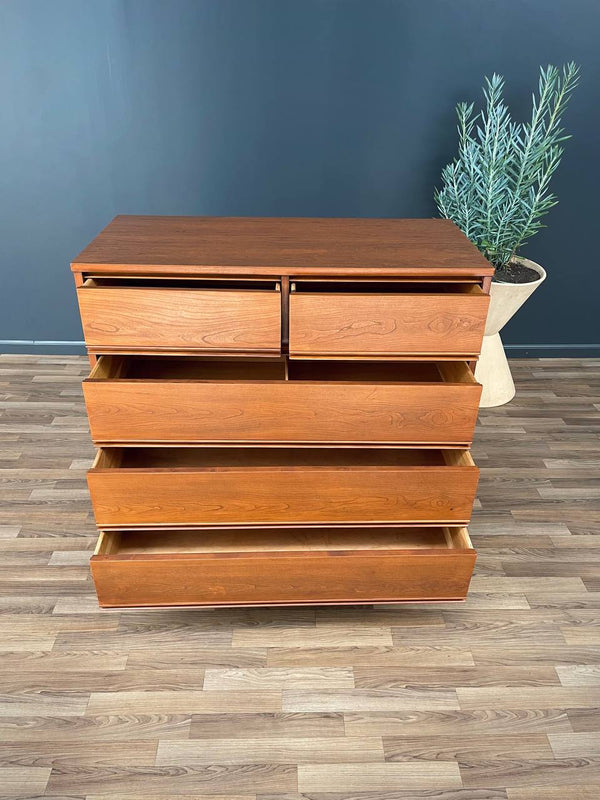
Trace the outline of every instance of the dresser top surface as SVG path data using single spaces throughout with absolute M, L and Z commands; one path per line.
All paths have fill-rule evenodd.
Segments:
M 112 220 L 72 262 L 72 271 L 160 274 L 304 275 L 455 276 L 483 276 L 493 274 L 493 268 L 453 222 L 442 219 L 301 218 L 146 216 L 119 215 Z

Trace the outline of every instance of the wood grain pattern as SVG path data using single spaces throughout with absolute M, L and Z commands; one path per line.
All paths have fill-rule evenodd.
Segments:
M 479 355 L 489 302 L 488 295 L 455 293 L 439 294 L 361 294 L 357 292 L 345 294 L 325 293 L 291 293 L 290 298 L 290 322 L 289 347 L 291 356 L 331 356 L 348 355 L 369 357 L 414 354 L 413 356 L 443 354 L 466 358 Z
M 354 465 L 351 455 L 347 466 L 312 466 L 318 457 L 305 450 L 307 466 L 285 466 L 286 458 L 295 451 L 280 451 L 280 466 L 242 466 L 255 460 L 255 451 L 250 451 L 240 466 L 176 466 L 179 462 L 167 461 L 164 468 L 96 467 L 88 472 L 88 483 L 97 524 L 102 528 L 165 525 L 253 525 L 281 523 L 290 525 L 324 523 L 392 523 L 397 522 L 455 524 L 467 524 L 470 517 L 478 479 L 478 468 L 466 465 L 420 466 L 390 466 L 385 464 L 387 454 L 381 453 L 370 466 Z M 235 455 L 228 450 L 225 459 L 231 463 Z
M 226 739 L 176 741 L 168 741 L 161 745 L 156 756 L 156 763 L 160 765 L 183 766 L 209 765 L 214 764 L 280 763 L 337 764 L 355 761 L 366 762 L 382 762 L 384 758 L 381 737 L 313 737 L 289 738 L 280 736 L 274 739 L 268 738 L 244 739 L 240 738 Z
M 84 476 L 93 456 L 79 383 L 89 370 L 85 357 L 0 356 L 0 465 L 3 469 L 0 511 L 0 557 L 7 562 L 0 572 L 0 739 L 6 754 L 0 768 L 0 786 L 7 797 L 91 800 L 218 800 L 307 800 L 357 800 L 444 800 L 595 800 L 600 794 L 599 756 L 594 754 L 600 727 L 596 679 L 600 656 L 598 644 L 567 644 L 564 631 L 596 631 L 599 597 L 590 577 L 561 576 L 562 553 L 575 552 L 574 564 L 593 563 L 598 551 L 600 497 L 568 497 L 563 489 L 595 482 L 600 477 L 599 432 L 600 361 L 516 360 L 511 363 L 518 394 L 508 407 L 481 410 L 474 451 L 482 472 L 470 533 L 481 560 L 465 604 L 332 608 L 177 609 L 100 611 L 86 567 L 58 563 L 54 554 L 92 552 L 96 534 Z M 250 754 L 258 752 L 258 740 L 285 740 L 287 764 L 147 764 L 149 747 L 165 752 L 165 742 L 234 739 Z M 310 746 L 293 741 L 330 738 L 381 740 L 382 760 L 365 762 L 347 742 L 348 761 L 335 764 L 302 762 Z M 352 675 L 355 687 L 318 687 L 318 676 L 330 667 Z M 205 670 L 226 671 L 222 688 L 212 676 L 208 688 L 190 688 Z M 444 784 L 452 775 L 430 771 L 437 765 L 460 776 L 454 789 Z M 515 563 L 530 565 L 526 575 L 508 576 Z M 290 705 L 332 710 L 281 711 L 284 700 Z M 152 671 L 152 689 L 145 693 L 140 687 Z M 145 742 L 137 757 L 132 743 Z M 298 791 L 298 772 L 307 783 Z
M 101 448 L 88 477 L 97 524 L 110 530 L 159 528 L 167 549 L 144 537 L 144 548 L 125 547 L 125 534 L 102 532 L 91 567 L 102 605 L 323 603 L 464 598 L 475 557 L 466 529 L 443 529 L 444 540 L 412 543 L 383 541 L 384 537 L 368 529 L 349 543 L 302 540 L 297 551 L 273 527 L 339 525 L 465 523 L 470 515 L 479 474 L 467 450 L 434 448 L 449 437 L 451 449 L 471 442 L 479 390 L 467 363 L 451 363 L 450 334 L 455 340 L 457 353 L 471 362 L 476 351 L 468 337 L 481 336 L 489 299 L 481 284 L 492 268 L 468 274 L 454 267 L 443 280 L 438 266 L 422 275 L 423 265 L 392 277 L 362 270 L 357 283 L 338 275 L 306 282 L 283 272 L 273 281 L 263 263 L 252 262 L 249 251 L 268 235 L 267 261 L 289 253 L 300 239 L 299 263 L 309 235 L 354 236 L 358 249 L 366 244 L 379 256 L 386 235 L 403 235 L 395 249 L 411 259 L 423 257 L 424 232 L 431 235 L 424 261 L 440 265 L 447 243 L 484 265 L 472 244 L 449 222 L 272 220 L 169 220 L 170 235 L 159 218 L 149 224 L 167 237 L 154 242 L 150 260 L 178 260 L 188 232 L 203 253 L 200 273 L 167 262 L 157 273 L 130 259 L 126 243 L 109 273 L 88 259 L 91 251 L 114 246 L 114 230 L 133 233 L 137 246 L 145 218 L 116 219 L 81 256 L 90 269 L 73 267 L 85 338 L 93 368 L 85 390 L 94 430 L 110 447 Z M 319 338 L 322 324 L 310 319 L 310 301 L 328 299 L 342 339 L 357 336 L 339 355 L 355 364 L 289 364 L 288 355 L 297 355 L 294 344 L 303 323 Z M 238 525 L 267 528 L 267 548 L 249 547 L 243 534 L 237 543 L 206 547 L 208 536 L 183 537 L 165 526 L 189 530 Z M 235 378 L 235 364 L 167 357 L 204 351 L 211 355 L 261 355 L 248 376 L 249 364 L 239 360 L 240 378 Z M 253 268 L 248 280 L 210 264 L 226 238 L 225 252 Z M 379 364 L 375 361 L 421 352 L 428 364 Z M 81 556 L 65 553 L 56 563 L 80 566 Z M 308 305 L 296 325 L 297 292 Z M 302 562 L 310 562 L 316 587 L 312 592 Z M 310 444 L 342 444 L 341 449 L 309 449 Z M 156 449 L 159 442 L 193 447 Z M 121 398 L 121 380 L 129 387 L 129 397 Z M 285 430 L 288 417 L 296 421 L 291 434 Z M 42 487 L 31 494 L 42 499 L 48 492 Z M 142 448 L 114 448 L 139 441 Z M 197 261 L 198 248 L 183 257 Z M 379 450 L 352 447 L 369 442 Z M 155 358 L 125 358 L 135 352 Z M 363 350 L 370 363 L 357 363 Z M 404 449 L 414 441 L 422 451 Z M 369 340 L 374 331 L 383 346 Z M 327 355 L 327 345 L 313 354 Z
M 85 286 L 77 290 L 85 341 L 88 347 L 110 349 L 118 352 L 120 348 L 166 348 L 190 351 L 245 352 L 266 351 L 279 354 L 281 337 L 281 319 L 280 294 L 274 291 L 232 290 L 218 290 L 204 291 L 200 289 L 103 287 L 96 288 Z
M 249 274 L 293 275 L 307 274 L 348 275 L 366 273 L 384 275 L 492 275 L 493 269 L 476 248 L 452 222 L 439 219 L 405 219 L 249 218 L 131 216 L 119 215 L 73 260 L 72 269 L 78 272 L 111 272 L 157 274 L 167 271 L 182 274 Z M 436 240 L 436 248 L 431 247 L 432 240 Z
M 98 444 L 149 441 L 170 443 L 184 442 L 405 443 L 419 443 L 468 445 L 472 440 L 481 390 L 465 364 L 419 365 L 421 369 L 385 364 L 370 369 L 327 362 L 309 366 L 290 365 L 290 380 L 284 380 L 284 365 L 252 365 L 254 372 L 230 365 L 229 374 L 214 363 L 196 362 L 164 364 L 162 374 L 178 378 L 129 378 L 120 374 L 117 359 L 102 355 L 100 362 L 106 361 L 105 377 L 91 377 L 83 384 L 92 437 Z M 142 374 L 160 374 L 157 366 L 152 373 L 147 369 Z
M 105 556 L 102 552 L 91 559 L 91 566 L 100 604 L 107 607 L 121 606 L 219 604 L 350 602 L 360 600 L 385 601 L 430 598 L 451 600 L 465 598 L 475 559 L 474 550 L 415 549 L 377 550 L 343 550 L 272 552 L 228 552 L 184 553 L 170 552 L 168 537 L 164 535 L 166 552 L 162 555 L 149 553 L 120 554 L 118 543 Z
M 403 790 L 420 789 L 426 786 L 430 790 L 444 790 L 459 789 L 462 785 L 459 769 L 456 763 L 429 762 L 424 763 L 349 764 L 330 766 L 308 765 L 298 765 L 298 787 L 300 792 L 389 792 L 401 787 Z

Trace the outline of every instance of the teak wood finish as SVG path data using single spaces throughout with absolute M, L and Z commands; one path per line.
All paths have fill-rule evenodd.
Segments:
M 106 607 L 160 605 L 167 595 L 171 605 L 287 604 L 344 603 L 360 602 L 367 595 L 376 601 L 461 599 L 465 596 L 475 561 L 475 554 L 465 528 L 425 529 L 417 535 L 409 529 L 393 532 L 372 530 L 367 541 L 363 532 L 338 536 L 308 533 L 284 532 L 255 535 L 245 530 L 226 536 L 206 533 L 201 536 L 169 531 L 162 534 L 122 533 L 102 533 L 91 567 L 98 589 L 100 603 Z M 161 547 L 153 543 L 159 537 Z
M 101 450 L 97 464 L 87 474 L 97 524 L 101 527 L 123 527 L 165 525 L 234 525 L 353 523 L 434 523 L 463 524 L 469 521 L 479 473 L 467 451 L 418 451 L 402 450 L 342 452 L 279 449 L 274 451 L 240 450 L 213 451 L 206 449 L 176 449 L 160 450 L 155 461 L 151 450 Z M 464 460 L 456 464 L 446 463 L 456 453 Z
M 145 359 L 102 355 L 83 386 L 93 440 L 100 444 L 159 442 L 168 443 L 289 443 L 435 445 L 441 443 L 467 447 L 472 440 L 481 389 L 465 361 L 412 364 L 348 362 L 291 362 L 287 370 L 284 361 L 225 361 L 218 359 Z
M 331 292 L 292 293 L 290 299 L 290 355 L 299 357 L 326 356 L 376 357 L 381 356 L 441 356 L 448 355 L 459 358 L 475 357 L 480 351 L 490 297 L 484 294 L 479 286 L 468 284 L 447 284 L 450 291 L 438 294 L 433 286 L 427 294 L 411 293 L 411 284 L 394 284 L 394 293 L 361 293 L 359 284 L 354 292 L 337 293 L 334 286 Z
M 202 289 L 201 286 L 182 289 L 175 283 L 165 288 L 158 286 L 149 288 L 121 285 L 115 280 L 108 287 L 90 278 L 77 291 L 86 346 L 96 352 L 118 352 L 120 348 L 133 349 L 172 349 L 192 351 L 245 352 L 261 351 L 271 353 L 280 353 L 281 325 L 281 301 L 275 285 L 272 290 L 238 289 Z
M 469 453 L 481 389 L 470 370 L 481 348 L 492 268 L 454 225 L 446 220 L 383 220 L 148 217 L 117 217 L 72 263 L 92 370 L 84 388 L 93 441 L 101 448 L 87 479 L 101 539 L 91 567 L 102 606 L 303 604 L 465 599 L 476 556 L 466 532 L 479 475 Z
M 118 215 L 74 260 L 71 267 L 74 272 L 119 275 L 224 275 L 262 276 L 301 275 L 366 277 L 443 277 L 448 278 L 493 276 L 494 269 L 451 221 L 435 219 L 233 218 Z

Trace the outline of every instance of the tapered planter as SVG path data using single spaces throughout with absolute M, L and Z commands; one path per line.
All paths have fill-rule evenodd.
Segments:
M 546 272 L 540 265 L 526 258 L 513 259 L 536 271 L 540 276 L 538 280 L 528 283 L 508 283 L 492 282 L 490 290 L 490 303 L 481 353 L 475 369 L 475 377 L 483 385 L 480 407 L 492 407 L 502 405 L 510 401 L 515 396 L 515 387 L 500 336 L 500 331 L 542 282 L 546 277 Z

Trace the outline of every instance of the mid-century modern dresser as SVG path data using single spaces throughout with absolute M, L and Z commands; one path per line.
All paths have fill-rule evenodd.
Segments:
M 465 599 L 476 557 L 467 530 L 479 477 L 470 453 L 481 388 L 472 376 L 485 325 L 493 269 L 456 226 L 447 220 L 169 217 L 117 216 L 72 263 L 91 372 L 83 384 L 91 431 L 98 453 L 87 477 L 100 540 L 90 564 L 101 606 L 319 604 L 365 603 Z

